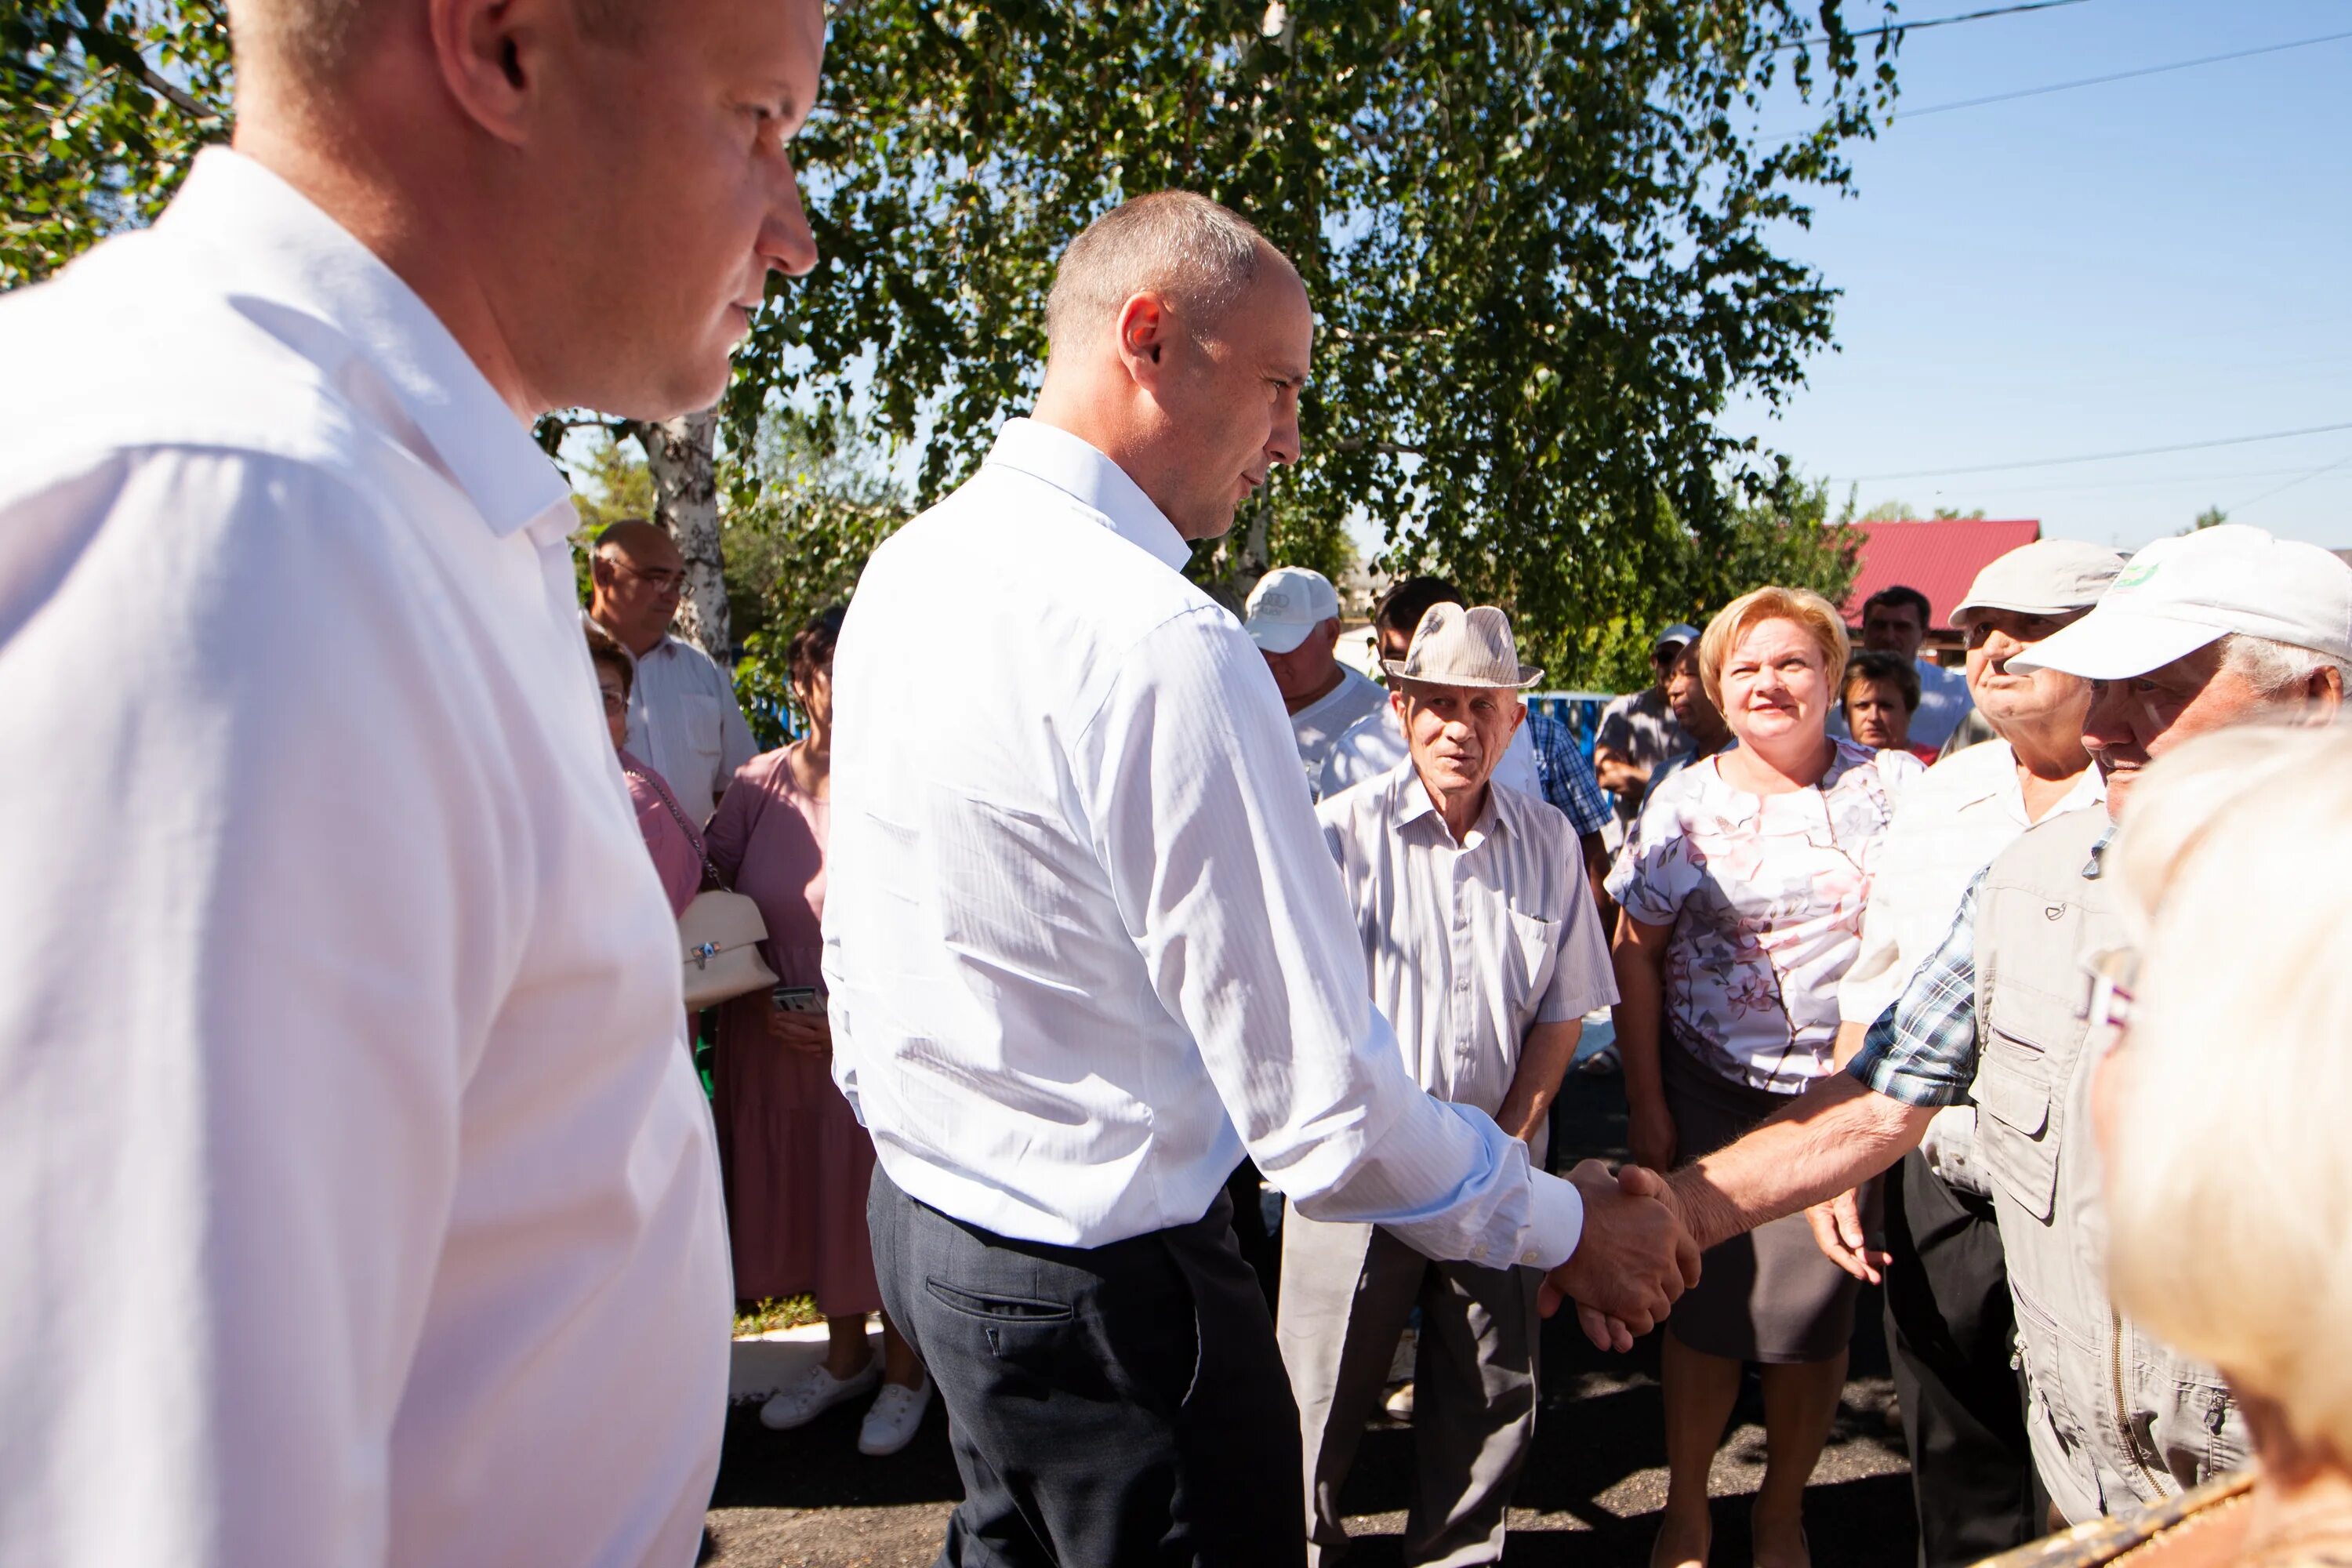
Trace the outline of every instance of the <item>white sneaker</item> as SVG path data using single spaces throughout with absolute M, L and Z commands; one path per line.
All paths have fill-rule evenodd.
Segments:
M 822 1363 L 810 1368 L 800 1382 L 777 1392 L 762 1406 L 760 1416 L 762 1426 L 773 1430 L 791 1430 L 808 1423 L 827 1409 L 868 1392 L 880 1378 L 880 1361 L 877 1357 L 845 1381 L 835 1378 Z
M 933 1398 L 933 1384 L 926 1373 L 919 1386 L 912 1388 L 886 1382 L 862 1423 L 858 1445 L 859 1452 L 869 1457 L 886 1457 L 898 1453 L 912 1441 Z

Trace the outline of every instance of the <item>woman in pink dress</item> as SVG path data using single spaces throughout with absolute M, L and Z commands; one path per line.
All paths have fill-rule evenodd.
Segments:
M 810 725 L 801 740 L 746 763 L 723 796 L 707 831 L 708 851 L 722 878 L 759 905 L 768 931 L 765 953 L 783 992 L 810 993 L 814 1010 L 787 1010 L 766 992 L 738 998 L 721 1007 L 714 1107 L 725 1173 L 738 1297 L 751 1301 L 810 1292 L 827 1322 L 830 1346 L 824 1363 L 767 1401 L 761 1418 L 771 1429 L 789 1429 L 881 1385 L 861 1427 L 859 1448 L 871 1456 L 895 1453 L 911 1440 L 931 1399 L 930 1384 L 918 1359 L 884 1314 L 884 1354 L 877 1363 L 867 1347 L 866 1315 L 881 1308 L 865 1214 L 874 1147 L 831 1078 L 832 1033 L 822 1005 L 821 931 L 830 803 L 831 659 L 842 616 L 830 610 L 796 633 L 787 650 L 791 685 Z
M 591 624 L 587 635 L 607 722 L 642 833 L 675 917 L 680 915 L 700 889 L 704 879 L 703 847 L 662 775 L 625 749 L 626 711 L 635 670 L 625 652 L 608 636 Z

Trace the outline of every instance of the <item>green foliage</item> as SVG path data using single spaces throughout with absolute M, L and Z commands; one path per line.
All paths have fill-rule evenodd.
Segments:
M 2183 531 L 2193 532 L 2227 522 L 2229 514 L 2217 505 L 2207 508 L 2198 513 L 2192 522 L 2190 529 Z
M 1777 228 L 1808 220 L 1807 194 L 1844 188 L 1843 142 L 1866 133 L 1892 91 L 1892 35 L 1859 43 L 1837 5 L 1772 1 L 1478 0 L 1424 9 L 1339 0 L 1283 16 L 1256 0 L 1147 0 L 1118 5 L 871 0 L 835 12 L 822 105 L 798 147 L 824 262 L 808 280 L 777 285 L 742 355 L 729 415 L 740 439 L 783 388 L 820 416 L 868 403 L 885 432 L 920 446 L 916 500 L 933 499 L 971 468 L 1001 419 L 1029 405 L 1043 361 L 1042 305 L 1056 255 L 1084 224 L 1123 195 L 1181 184 L 1250 215 L 1298 262 L 1320 314 L 1318 363 L 1303 412 L 1307 459 L 1277 478 L 1225 542 L 1202 551 L 1195 574 L 1232 589 L 1276 559 L 1338 563 L 1351 518 L 1380 529 L 1387 571 L 1442 570 L 1514 609 L 1535 646 L 1563 649 L 1571 677 L 1610 666 L 1611 626 L 1642 619 L 1660 596 L 1698 603 L 1712 583 L 1692 564 L 1802 536 L 1748 529 L 1742 510 L 1776 494 L 1778 466 L 1717 424 L 1731 396 L 1782 397 L 1829 335 L 1833 289 L 1771 247 Z M 1811 131 L 1776 142 L 1756 127 L 1811 113 Z
M 113 231 L 152 221 L 184 179 L 200 144 L 227 138 L 230 62 L 225 14 L 219 0 L 10 0 L 0 11 L 0 289 L 41 279 Z
M 801 721 L 789 687 L 786 650 L 793 635 L 820 611 L 847 600 L 871 551 L 912 515 L 902 489 L 887 472 L 887 449 L 855 423 L 818 423 L 780 411 L 762 420 L 747 451 L 722 463 L 722 540 L 730 601 L 744 654 L 734 668 L 738 698 L 763 749 L 780 743 Z

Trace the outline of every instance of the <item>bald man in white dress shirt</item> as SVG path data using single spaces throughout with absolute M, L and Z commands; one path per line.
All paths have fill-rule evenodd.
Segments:
M 659 417 L 712 403 L 769 274 L 814 261 L 784 143 L 815 95 L 824 19 L 815 0 L 678 0 L 651 12 L 579 0 L 230 0 L 237 81 L 234 147 L 206 149 L 161 220 L 0 303 L 0 682 L 26 764 L 0 769 L 0 814 L 17 825 L 0 899 L 0 1562 L 55 1568 L 363 1568 L 530 1563 L 683 1568 L 696 1554 L 724 1426 L 731 1289 L 710 1120 L 683 1045 L 677 930 L 631 816 L 579 627 L 569 488 L 530 437 L 534 415 L 570 405 Z
M 965 1489 L 940 1559 L 949 1564 L 1300 1563 L 1305 1553 L 1297 1431 L 1265 1302 L 1234 1247 L 1223 1183 L 1245 1152 L 1303 1213 L 1384 1223 L 1429 1254 L 1554 1269 L 1555 1288 L 1636 1328 L 1659 1318 L 1696 1267 L 1643 1172 L 1621 1182 L 1595 1164 L 1553 1179 L 1487 1116 L 1423 1094 L 1370 1003 L 1350 911 L 1301 783 L 1294 738 L 1265 662 L 1234 617 L 1182 576 L 1192 540 L 1221 534 L 1274 464 L 1294 460 L 1313 321 L 1297 273 L 1253 227 L 1204 198 L 1172 192 L 1130 202 L 1094 223 L 1063 258 L 1049 307 L 1050 363 L 1034 418 L 1011 422 L 974 479 L 877 550 L 851 606 L 835 658 L 835 803 L 824 930 L 837 1076 L 877 1143 L 870 1222 L 885 1302 L 939 1383 Z M 916 626 L 961 626 L 958 682 L 921 679 Z

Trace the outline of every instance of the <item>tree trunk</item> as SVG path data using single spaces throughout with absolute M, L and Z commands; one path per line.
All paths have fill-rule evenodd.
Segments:
M 698 646 L 723 667 L 731 667 L 730 620 L 724 577 L 714 473 L 716 408 L 657 422 L 629 422 L 628 427 L 645 451 L 655 489 L 655 521 L 669 531 L 684 560 L 686 575 L 674 632 Z

